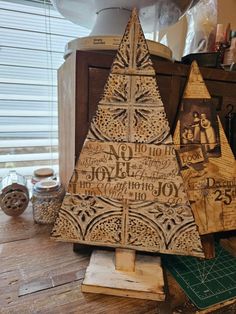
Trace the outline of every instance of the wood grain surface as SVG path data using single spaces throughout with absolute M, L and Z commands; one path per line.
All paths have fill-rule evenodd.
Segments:
M 191 304 L 191 312 L 189 301 L 171 275 L 168 275 L 168 287 L 169 293 L 166 302 L 160 302 L 102 295 L 81 293 L 81 285 L 89 260 L 91 250 L 81 246 L 79 253 L 73 253 L 72 244 L 68 243 L 56 242 L 50 239 L 50 226 L 46 226 L 38 225 L 33 222 L 32 210 L 30 206 L 20 217 L 14 218 L 7 216 L 0 210 L 0 313 L 3 314 L 76 314 L 85 314 L 89 313 L 98 314 L 163 314 L 180 313 L 175 311 L 175 308 L 181 309 L 182 314 L 187 314 L 196 313 L 196 309 Z M 213 313 L 224 314 L 233 314 L 235 309 L 235 304 L 218 311 Z

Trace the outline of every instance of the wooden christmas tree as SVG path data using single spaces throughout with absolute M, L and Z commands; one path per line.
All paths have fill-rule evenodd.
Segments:
M 126 248 L 135 250 L 199 256 L 203 256 L 200 240 L 197 229 L 184 187 L 163 104 L 161 100 L 155 77 L 155 73 L 138 17 L 134 10 L 128 24 L 113 64 L 103 95 L 83 146 L 79 159 L 76 164 L 73 176 L 70 181 L 68 193 L 65 197 L 53 230 L 52 235 L 59 240 L 75 242 L 93 245 Z
M 208 234 L 216 232 L 236 229 L 236 163 L 215 108 L 196 62 L 193 62 L 188 80 L 183 97 L 182 103 L 174 136 L 174 141 L 179 149 L 179 157 L 181 166 L 181 170 L 192 209 L 201 235 Z
M 99 246 L 116 247 L 116 253 L 105 251 L 93 252 L 82 288 L 83 291 L 112 294 L 156 300 L 164 300 L 163 277 L 159 256 L 138 255 L 135 261 L 135 250 L 199 256 L 204 256 L 199 235 L 184 187 L 168 123 L 157 85 L 152 63 L 136 11 L 134 10 L 126 29 L 118 51 L 113 63 L 103 95 L 91 124 L 78 161 L 69 184 L 68 193 L 65 197 L 52 232 L 53 237 L 59 240 Z

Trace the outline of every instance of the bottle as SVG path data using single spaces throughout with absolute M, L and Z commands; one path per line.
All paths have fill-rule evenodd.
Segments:
M 41 224 L 54 224 L 58 212 L 61 206 L 65 193 L 64 187 L 57 181 L 51 179 L 47 179 L 36 183 L 33 188 L 33 195 L 31 200 L 33 207 L 33 217 L 35 222 Z
M 229 48 L 227 49 L 226 50 L 224 56 L 224 65 L 232 65 L 230 64 L 236 63 L 236 31 L 231 31 L 231 43 Z
M 225 50 L 229 47 L 229 38 L 230 28 L 230 24 L 228 23 L 226 27 L 222 24 L 217 24 L 216 32 L 216 36 L 215 43 L 214 51 L 219 53 L 220 55 L 220 62 L 223 63 L 224 59 Z

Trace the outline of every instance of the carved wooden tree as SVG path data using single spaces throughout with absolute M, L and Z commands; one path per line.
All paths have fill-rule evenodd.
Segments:
M 182 167 L 181 172 L 183 176 L 185 184 L 194 214 L 201 235 L 217 232 L 236 229 L 236 164 L 235 159 L 227 140 L 219 118 L 216 113 L 216 109 L 211 101 L 211 97 L 206 87 L 199 69 L 197 63 L 193 62 L 188 80 L 183 97 L 182 104 L 174 136 L 174 141 L 179 149 L 179 156 Z
M 68 193 L 65 197 L 51 235 L 59 240 L 95 245 L 131 249 L 135 250 L 199 256 L 204 257 L 197 229 L 184 187 L 163 104 L 161 100 L 152 63 L 147 46 L 136 12 L 134 11 L 128 24 L 110 72 L 103 96 L 100 102 L 95 116 L 92 121 L 89 131 L 69 185 Z

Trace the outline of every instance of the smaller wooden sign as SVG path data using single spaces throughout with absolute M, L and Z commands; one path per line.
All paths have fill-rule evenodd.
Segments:
M 193 62 L 188 80 L 183 97 L 182 104 L 174 136 L 174 141 L 178 150 L 178 154 L 186 189 L 200 234 L 208 234 L 220 231 L 232 230 L 236 228 L 236 163 L 215 108 L 196 62 Z

